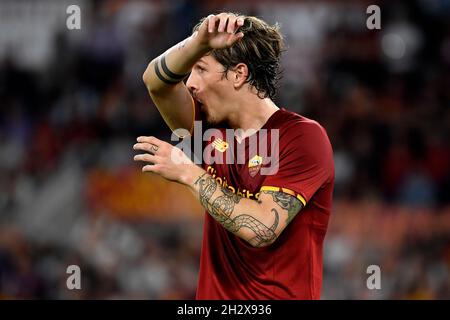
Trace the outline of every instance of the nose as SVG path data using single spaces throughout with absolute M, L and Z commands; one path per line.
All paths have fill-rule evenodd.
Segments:
M 188 89 L 191 93 L 194 93 L 197 89 L 194 79 L 193 74 L 193 72 L 192 71 L 188 78 L 186 82 L 186 85 Z

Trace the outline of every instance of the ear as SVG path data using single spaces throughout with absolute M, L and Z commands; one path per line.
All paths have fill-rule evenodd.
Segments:
M 239 63 L 234 67 L 233 72 L 234 70 L 233 79 L 233 85 L 235 89 L 239 89 L 240 88 L 246 83 L 248 76 L 248 69 L 247 65 L 243 63 Z

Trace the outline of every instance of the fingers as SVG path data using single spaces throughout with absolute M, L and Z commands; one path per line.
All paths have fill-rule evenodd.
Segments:
M 216 22 L 218 21 L 218 17 L 217 17 L 214 15 L 209 15 L 207 19 L 208 27 L 208 31 L 209 33 L 213 33 L 215 30 Z
M 225 28 L 230 17 L 228 15 L 224 15 L 220 16 L 219 14 L 219 18 L 220 20 L 219 25 L 217 31 L 220 33 L 225 31 Z
M 160 169 L 158 165 L 146 165 L 142 168 L 142 172 L 148 172 L 159 173 L 160 171 Z
M 148 143 L 152 144 L 156 146 L 160 146 L 162 142 L 162 141 L 156 138 L 157 137 L 149 136 L 141 136 L 137 138 L 137 141 L 143 143 Z
M 158 151 L 159 147 L 155 145 L 148 143 L 136 143 L 133 147 L 134 150 L 139 150 L 144 151 L 149 153 L 154 154 Z
M 245 22 L 245 18 L 241 16 L 237 17 L 237 22 L 236 20 L 237 27 L 239 27 L 243 26 Z
M 241 16 L 237 16 L 235 22 L 235 27 L 233 31 L 233 33 L 236 33 L 237 30 L 244 25 L 245 21 L 245 17 Z M 236 39 L 236 40 L 241 38 L 245 35 L 244 34 L 243 32 L 238 32 L 240 33 L 235 34 L 237 38 Z
M 231 34 L 234 33 L 237 28 L 236 24 L 237 18 L 237 16 L 232 15 L 234 16 L 229 16 L 228 19 L 227 32 Z
M 237 16 L 233 14 L 222 13 L 218 15 L 209 15 L 206 20 L 208 24 L 208 33 L 220 32 L 218 33 L 226 32 L 231 34 L 235 33 L 238 28 L 244 25 L 244 17 L 240 16 Z
M 240 32 L 237 34 L 230 35 L 230 36 L 227 40 L 227 46 L 231 46 L 233 44 L 241 38 L 245 36 L 244 35 L 242 32 Z
M 232 43 L 233 43 L 240 39 L 244 37 L 244 33 L 243 32 L 239 32 L 239 33 L 233 35 L 232 39 Z
M 147 136 L 142 136 L 137 138 L 138 143 L 136 143 L 133 147 L 133 149 L 138 150 L 140 150 L 148 152 L 152 154 L 154 154 L 164 146 L 164 142 L 152 136 L 146 137 Z
M 136 161 L 140 161 L 149 162 L 153 164 L 157 163 L 158 161 L 158 157 L 154 155 L 146 153 L 145 154 L 141 154 L 135 155 L 133 159 Z
M 134 161 L 141 161 L 145 162 L 150 163 L 142 167 L 142 171 L 145 172 L 151 172 L 158 173 L 159 171 L 159 167 L 160 157 L 156 156 L 153 154 L 146 153 L 144 154 L 139 154 L 134 156 Z M 149 148 L 149 144 L 145 143 L 139 143 L 132 147 L 136 150 L 148 151 L 146 150 Z
M 143 165 L 142 171 L 145 172 L 152 172 L 157 173 L 159 169 L 158 165 L 161 158 L 152 154 L 146 153 L 144 154 L 139 154 L 134 156 L 134 161 L 141 161 L 149 163 L 151 163 L 144 166 Z M 140 144 L 138 143 L 132 148 L 141 150 L 145 151 L 147 151 L 142 149 L 148 149 L 148 144 Z M 136 148 L 136 145 L 140 145 L 138 146 Z
M 133 149 L 143 151 L 147 153 L 139 154 L 134 156 L 134 161 L 141 161 L 149 163 L 142 168 L 142 172 L 148 172 L 159 173 L 161 162 L 166 150 L 165 145 L 164 147 L 165 142 L 160 140 L 155 137 L 151 136 L 141 136 L 137 138 L 137 143 L 133 145 Z M 159 150 L 158 155 L 154 154 Z

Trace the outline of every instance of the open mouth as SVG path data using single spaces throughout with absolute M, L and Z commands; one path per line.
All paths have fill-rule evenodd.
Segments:
M 197 103 L 200 110 L 204 112 L 206 108 L 205 107 L 205 106 L 201 101 L 197 99 Z
M 192 95 L 197 104 L 200 110 L 201 108 L 201 111 L 204 107 L 204 106 L 201 100 L 194 94 Z
M 193 97 L 196 103 L 198 108 L 201 113 L 206 114 L 206 111 L 207 109 L 205 105 L 202 101 L 196 94 L 192 94 Z

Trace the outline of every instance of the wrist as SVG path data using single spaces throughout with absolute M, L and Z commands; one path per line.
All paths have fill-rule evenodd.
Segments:
M 212 50 L 212 49 L 209 44 L 209 41 L 204 39 L 200 39 L 202 38 L 198 36 L 198 31 L 196 31 L 191 37 L 192 42 L 194 43 L 196 47 L 202 55 L 204 55 L 210 51 Z
M 205 173 L 206 173 L 206 171 L 200 167 L 194 164 L 190 164 L 185 169 L 183 174 L 180 178 L 180 182 L 185 185 L 189 186 L 193 186 L 199 177 Z

